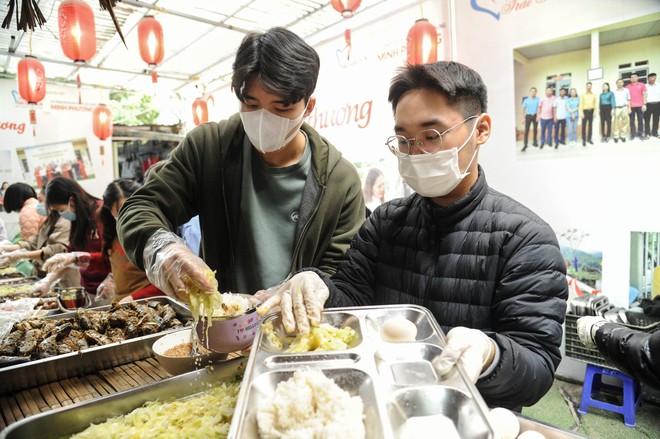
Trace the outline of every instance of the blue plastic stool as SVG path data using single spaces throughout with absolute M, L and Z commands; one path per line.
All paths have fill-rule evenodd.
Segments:
M 624 415 L 624 425 L 632 427 L 636 426 L 635 416 L 635 412 L 641 401 L 641 387 L 639 382 L 633 378 L 619 371 L 604 367 L 588 364 L 586 369 L 580 406 L 578 412 L 582 414 L 586 414 L 589 407 L 595 407 Z M 617 405 L 601 401 L 593 398 L 593 396 L 599 394 L 601 389 L 619 393 L 623 390 L 623 405 Z M 602 383 L 602 378 L 603 374 L 609 376 L 620 379 L 622 383 L 622 387 Z

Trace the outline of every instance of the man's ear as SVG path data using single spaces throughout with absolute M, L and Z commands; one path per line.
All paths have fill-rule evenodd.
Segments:
M 487 142 L 490 136 L 491 132 L 491 116 L 487 113 L 482 113 L 479 119 L 477 129 L 477 144 L 481 145 Z
M 315 96 L 311 96 L 307 105 L 303 118 L 304 118 L 310 115 L 314 109 L 316 104 L 316 100 Z

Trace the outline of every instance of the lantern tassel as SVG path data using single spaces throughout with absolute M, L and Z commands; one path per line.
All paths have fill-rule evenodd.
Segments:
M 108 10 L 111 17 L 114 25 L 120 37 L 126 48 L 127 46 L 122 32 L 114 12 L 113 8 L 119 0 L 99 0 L 99 3 L 102 10 Z
M 11 17 L 15 8 L 16 10 L 16 14 L 17 30 L 27 31 L 29 27 L 33 32 L 37 24 L 40 28 L 46 21 L 46 20 L 39 8 L 37 0 L 22 0 L 21 3 L 20 13 L 19 15 L 18 0 L 9 0 L 8 8 L 8 12 L 2 24 L 2 28 L 9 29 L 11 24 Z

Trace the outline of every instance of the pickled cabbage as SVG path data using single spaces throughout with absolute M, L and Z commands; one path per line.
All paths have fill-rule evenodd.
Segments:
M 170 438 L 174 439 L 185 438 L 226 438 L 234 411 L 240 387 L 240 381 L 227 384 L 224 383 L 199 395 L 185 399 L 168 402 L 149 402 L 125 415 L 111 418 L 100 424 L 93 424 L 85 430 L 70 437 L 74 439 L 121 438 Z
M 204 275 L 208 278 L 212 285 L 215 285 L 215 291 L 211 294 L 201 289 L 200 286 L 189 278 L 185 278 L 186 290 L 189 296 L 190 306 L 191 313 L 195 324 L 199 321 L 200 316 L 205 317 L 208 323 L 208 326 L 211 326 L 214 309 L 221 307 L 222 303 L 222 297 L 217 288 L 217 282 L 215 278 L 215 271 L 207 270 Z
M 288 346 L 284 353 L 298 353 L 314 351 L 327 351 L 347 349 L 349 345 L 355 337 L 356 333 L 351 327 L 337 328 L 325 323 L 320 324 L 318 327 L 312 327 L 309 334 L 303 335 L 298 333 L 295 337 L 291 336 L 280 337 L 275 332 L 271 321 L 264 323 L 262 330 L 273 346 L 278 349 L 282 349 L 285 344 Z

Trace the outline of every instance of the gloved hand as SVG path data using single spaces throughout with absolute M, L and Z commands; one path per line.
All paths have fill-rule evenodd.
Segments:
M 90 253 L 75 251 L 68 253 L 61 253 L 54 255 L 47 259 L 43 265 L 43 271 L 52 272 L 58 271 L 64 268 L 76 268 L 84 270 L 89 266 L 90 260 Z
M 448 332 L 446 339 L 446 345 L 443 350 L 443 352 L 432 361 L 433 366 L 438 376 L 446 378 L 451 377 L 454 371 L 453 367 L 460 358 L 463 367 L 469 379 L 475 384 L 482 372 L 489 364 L 495 351 L 494 343 L 486 334 L 479 330 L 462 327 L 455 327 Z
M 52 285 L 60 279 L 64 273 L 68 268 L 61 269 L 63 270 L 53 272 L 49 272 L 45 277 L 34 284 L 31 293 L 38 293 L 42 296 L 44 296 L 51 291 Z
M 25 255 L 29 252 L 25 249 L 20 249 L 22 250 L 17 250 L 12 252 L 3 254 L 0 257 L 0 267 L 5 267 L 13 265 L 20 260 L 25 258 Z
M 17 244 L 5 243 L 7 244 L 0 245 L 0 254 L 7 252 L 12 252 L 20 249 L 20 246 Z
M 325 303 L 329 296 L 329 290 L 323 281 L 315 272 L 305 271 L 297 274 L 282 284 L 276 292 L 257 308 L 258 315 L 262 316 L 278 304 L 281 308 L 282 322 L 287 333 L 294 333 L 297 327 L 299 333 L 307 335 L 310 331 L 310 325 L 315 327 L 319 325 L 322 311 Z
M 577 330 L 580 340 L 586 347 L 591 348 L 596 347 L 595 341 L 595 337 L 597 330 L 604 324 L 608 322 L 600 316 L 586 316 L 578 319 L 577 322 Z
M 95 300 L 98 299 L 100 300 L 111 301 L 115 294 L 115 283 L 114 278 L 112 273 L 109 273 L 106 277 L 97 288 L 96 292 L 96 296 Z
M 149 280 L 162 291 L 169 296 L 185 302 L 189 302 L 188 291 L 193 290 L 198 290 L 212 294 L 217 290 L 217 282 L 210 280 L 206 273 L 211 271 L 207 264 L 187 247 L 181 238 L 171 232 L 161 229 L 151 236 L 145 245 L 144 254 L 144 261 L 145 271 Z

